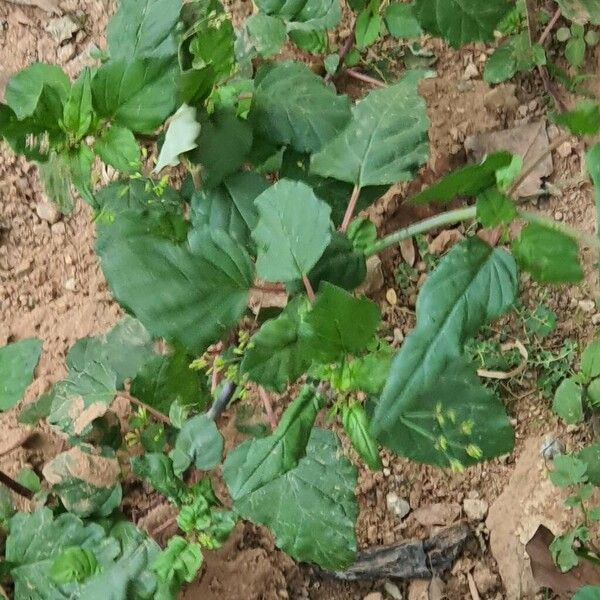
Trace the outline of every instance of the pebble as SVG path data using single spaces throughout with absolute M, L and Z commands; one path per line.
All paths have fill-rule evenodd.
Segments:
M 50 19 L 45 29 L 59 45 L 72 37 L 74 33 L 80 29 L 78 25 L 68 16 L 64 16 L 62 17 Z
M 557 148 L 558 155 L 562 157 L 562 158 L 566 158 L 571 155 L 572 151 L 572 146 L 570 142 L 566 141 Z
M 51 227 L 51 231 L 53 235 L 59 235 L 57 236 L 64 235 L 66 232 L 66 228 L 64 223 L 60 221 L 56 223 L 54 223 Z
M 398 586 L 390 581 L 386 581 L 384 584 L 384 590 L 389 596 L 395 600 L 402 600 L 402 594 Z
M 477 67 L 474 63 L 469 63 L 466 67 L 463 75 L 463 79 L 465 80 L 469 80 L 477 78 L 479 75 L 479 71 Z
M 53 204 L 47 201 L 42 201 L 37 203 L 35 210 L 38 217 L 42 220 L 52 224 L 56 223 L 60 217 L 60 212 L 57 207 Z
M 392 513 L 400 519 L 402 519 L 408 515 L 411 509 L 409 503 L 404 499 L 400 497 L 394 492 L 389 492 L 386 496 L 386 503 L 388 511 Z
M 65 63 L 71 60 L 75 56 L 76 52 L 76 48 L 74 44 L 67 44 L 60 47 L 57 51 L 57 57 L 61 63 Z
M 372 592 L 363 597 L 363 600 L 383 600 L 383 596 L 382 593 L 378 592 Z
M 579 308 L 584 312 L 587 314 L 593 314 L 596 310 L 596 303 L 592 300 L 589 299 L 585 300 L 580 300 L 578 303 Z
M 592 318 L 592 324 L 595 325 L 600 325 L 600 313 L 596 313 Z
M 466 515 L 469 520 L 476 521 L 482 521 L 486 516 L 488 511 L 489 505 L 485 500 L 468 498 L 463 501 L 463 508 Z
M 386 293 L 386 299 L 391 306 L 395 306 L 397 304 L 398 300 L 396 292 L 393 288 L 389 288 Z
M 65 290 L 73 292 L 76 288 L 76 281 L 74 278 L 70 278 L 65 281 L 64 286 Z
M 557 211 L 554 213 L 554 217 L 556 221 L 560 221 L 562 220 L 564 215 L 563 214 L 561 211 Z

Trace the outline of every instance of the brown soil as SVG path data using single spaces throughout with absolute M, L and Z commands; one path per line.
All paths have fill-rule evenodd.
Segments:
M 549 434 L 573 448 L 592 437 L 587 425 L 564 428 L 550 412 L 549 403 L 536 388 L 534 375 L 528 372 L 516 386 L 506 387 L 506 401 L 517 432 L 515 452 L 454 476 L 435 468 L 416 465 L 383 452 L 384 471 L 375 474 L 360 467 L 358 494 L 360 513 L 357 530 L 360 547 L 389 544 L 413 537 L 423 537 L 463 515 L 464 500 L 483 500 L 491 507 L 488 522 L 473 523 L 475 540 L 443 581 L 447 599 L 469 598 L 467 574 L 473 572 L 482 599 L 523 598 L 530 581 L 519 570 L 524 545 L 537 522 L 544 522 L 558 530 L 565 525 L 560 494 L 548 484 L 538 447 Z M 64 354 L 78 338 L 106 331 L 121 314 L 108 292 L 93 252 L 93 229 L 88 208 L 79 202 L 70 216 L 47 220 L 39 218 L 47 204 L 33 166 L 4 147 L 0 148 L 0 300 L 0 343 L 37 335 L 44 341 L 44 353 L 24 403 L 39 395 L 64 374 Z M 427 214 L 399 206 L 403 199 L 465 161 L 463 142 L 471 134 L 505 128 L 539 119 L 545 114 L 543 89 L 536 77 L 528 76 L 493 90 L 478 77 L 464 79 L 465 68 L 473 62 L 481 74 L 487 50 L 479 44 L 453 52 L 436 40 L 425 43 L 437 56 L 437 78 L 424 81 L 421 90 L 427 101 L 430 120 L 431 158 L 414 182 L 395 187 L 370 212 L 383 233 Z M 248 524 L 240 525 L 222 550 L 208 554 L 202 576 L 182 596 L 187 600 L 269 600 L 273 599 L 360 600 L 372 591 L 384 593 L 384 581 L 370 584 L 342 584 L 321 579 L 304 566 L 299 566 L 275 548 L 272 538 L 261 529 Z M 109 11 L 105 0 L 21 1 L 0 3 L 0 95 L 8 76 L 34 61 L 59 62 L 72 76 L 81 69 L 93 44 L 101 45 Z M 553 182 L 558 195 L 531 203 L 551 216 L 594 233 L 594 203 L 589 184 L 581 179 L 584 146 L 573 138 L 570 152 L 555 154 Z M 558 328 L 547 344 L 557 348 L 567 336 L 584 345 L 593 335 L 600 316 L 586 307 L 598 294 L 598 283 L 592 255 L 584 252 L 586 279 L 583 285 L 550 289 L 545 300 L 558 315 Z M 384 286 L 377 294 L 391 340 L 399 341 L 413 327 L 415 295 L 425 279 L 424 266 L 417 254 L 418 282 L 403 290 L 395 283 L 394 272 L 411 252 L 410 247 L 390 249 L 383 259 Z M 12 475 L 25 465 L 40 470 L 65 444 L 42 427 L 25 444 L 6 453 L 27 431 L 17 424 L 14 410 L 0 415 L 0 467 Z M 151 532 L 172 517 L 168 509 L 139 493 L 125 501 L 129 511 L 141 514 L 139 524 Z M 48 10 L 55 6 L 76 18 L 82 27 L 71 39 L 58 43 L 46 29 L 53 16 Z M 399 520 L 386 505 L 390 492 L 409 501 L 412 513 Z M 541 287 L 522 278 L 522 301 L 531 307 L 541 296 Z M 236 435 L 233 414 L 224 416 L 229 445 Z M 249 2 L 235 3 L 237 17 L 252 10 Z M 519 336 L 510 318 L 500 324 L 510 335 Z M 394 288 L 399 301 L 392 305 L 384 297 L 388 288 Z M 407 598 L 417 599 L 424 584 L 414 584 Z M 279 415 L 287 400 L 274 398 L 275 412 Z M 499 573 L 509 582 L 509 590 L 502 585 Z M 399 584 L 400 591 L 406 595 L 409 586 Z M 600 90 L 597 77 L 590 88 Z

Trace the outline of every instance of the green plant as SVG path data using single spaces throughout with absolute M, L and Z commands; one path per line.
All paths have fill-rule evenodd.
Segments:
M 576 247 L 581 233 L 519 209 L 510 198 L 528 173 L 510 153 L 499 153 L 450 174 L 409 201 L 444 205 L 458 197 L 475 199 L 476 204 L 445 212 L 378 239 L 374 224 L 354 216 L 396 182 L 409 181 L 428 158 L 426 105 L 416 86 L 425 73 L 412 70 L 394 84 L 371 92 L 355 105 L 298 61 L 263 62 L 255 71 L 252 59 L 275 51 L 285 34 L 297 42 L 338 22 L 338 3 L 309 0 L 301 5 L 261 3 L 255 19 L 237 32 L 216 0 L 179 3 L 168 0 L 124 1 L 109 25 L 104 61 L 72 82 L 54 65 L 32 65 L 9 80 L 5 104 L 0 106 L 0 133 L 14 149 L 37 161 L 50 192 L 66 208 L 70 181 L 94 210 L 96 250 L 110 290 L 129 315 L 104 335 L 78 340 L 66 357 L 67 376 L 19 414 L 20 421 L 35 425 L 41 418 L 71 446 L 43 466 L 43 489 L 34 496 L 42 507 L 30 514 L 2 515 L 8 534 L 3 572 L 13 579 L 16 598 L 102 598 L 169 598 L 202 567 L 203 553 L 220 546 L 241 517 L 272 529 L 278 546 L 295 558 L 335 570 L 351 565 L 356 552 L 356 468 L 343 454 L 336 434 L 314 426 L 321 410 L 338 419 L 354 448 L 370 468 L 379 468 L 379 444 L 415 461 L 458 470 L 511 450 L 514 436 L 502 401 L 480 383 L 464 345 L 486 324 L 512 309 L 517 295 L 518 266 L 542 283 L 576 282 L 582 275 Z M 470 235 L 438 261 L 422 288 L 416 308 L 417 325 L 396 354 L 378 335 L 381 315 L 375 302 L 353 293 L 365 279 L 367 258 L 401 241 L 453 223 L 472 221 L 506 230 L 515 218 L 527 223 L 508 251 Z M 453 45 L 492 39 L 495 26 L 511 7 L 509 2 L 494 0 L 480 19 L 476 3 L 416 0 L 412 13 L 424 30 L 444 37 Z M 218 428 L 219 415 L 252 384 L 293 397 L 272 432 L 246 440 L 223 456 L 224 440 Z M 132 472 L 176 507 L 178 532 L 163 549 L 120 514 L 124 477 Z M 25 340 L 0 350 L 0 372 L 11 382 L 1 408 L 14 406 L 30 379 L 40 351 L 39 342 Z M 245 319 L 250 291 L 285 291 L 288 305 L 254 326 Z M 595 112 L 586 107 L 560 117 L 563 125 L 579 135 L 600 131 Z M 121 172 L 117 180 L 97 189 L 91 172 L 95 155 Z M 118 395 L 129 400 L 133 411 L 125 431 L 111 409 Z M 220 466 L 230 498 L 216 498 L 207 473 Z M 180 165 L 188 175 L 180 189 L 172 188 L 167 167 Z M 2 482 L 29 498 L 32 491 L 2 473 Z M 597 146 L 589 153 L 591 175 L 597 179 L 600 167 Z M 206 474 L 195 485 L 187 475 L 192 469 Z M 165 123 L 166 129 L 155 148 L 155 132 Z

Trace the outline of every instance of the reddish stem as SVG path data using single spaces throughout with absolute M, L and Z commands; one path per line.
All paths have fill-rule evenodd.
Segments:
M 383 82 L 374 78 L 354 70 L 355 69 L 348 69 L 344 72 L 350 77 L 377 87 L 384 88 L 388 86 Z
M 339 229 L 342 234 L 346 232 L 353 217 L 360 194 L 361 187 L 357 184 L 356 184 L 353 189 L 342 223 Z
M 314 303 L 316 298 L 315 295 L 312 285 L 309 279 L 306 275 L 303 275 L 303 281 L 306 292 L 309 299 L 311 303 Z
M 561 15 L 561 10 L 562 9 L 558 8 L 553 16 L 542 33 L 538 41 L 539 46 L 543 44 L 549 35 L 559 19 Z
M 272 430 L 273 430 L 277 427 L 277 423 L 271 404 L 269 396 L 263 387 L 259 385 L 258 389 L 259 395 L 263 404 L 267 418 Z
M 343 64 L 345 58 L 350 51 L 354 44 L 355 40 L 355 36 L 354 32 L 355 26 L 355 22 L 353 22 L 351 27 L 351 31 L 339 53 L 339 57 L 338 70 Z M 332 81 L 334 74 L 327 73 L 324 79 L 327 84 Z

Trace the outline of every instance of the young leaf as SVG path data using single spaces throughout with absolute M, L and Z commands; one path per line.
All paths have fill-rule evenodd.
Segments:
M 311 387 L 305 384 L 298 396 L 286 409 L 275 431 L 268 437 L 246 441 L 229 452 L 223 465 L 222 473 L 234 503 L 243 500 L 296 467 L 301 459 L 305 456 L 307 444 L 317 415 L 323 404 L 324 399 Z
M 591 585 L 587 585 L 582 587 L 576 592 L 572 598 L 572 600 L 598 600 L 600 597 L 600 586 Z
M 556 0 L 559 6 L 563 15 L 568 19 L 577 24 L 583 25 L 590 21 L 594 24 L 600 24 L 600 7 L 595 0 Z
M 517 275 L 516 266 L 511 256 L 501 249 L 493 249 L 476 236 L 458 244 L 443 258 L 438 267 L 428 278 L 420 293 L 417 304 L 417 325 L 394 359 L 388 381 L 374 412 L 372 430 L 379 441 L 398 453 L 421 461 L 447 465 L 444 453 L 436 451 L 432 444 L 423 444 L 421 436 L 418 443 L 407 434 L 410 428 L 406 423 L 425 401 L 434 409 L 438 394 L 452 386 L 456 395 L 454 399 L 448 398 L 447 402 L 458 403 L 468 419 L 476 417 L 475 406 L 488 406 L 493 418 L 488 426 L 485 420 L 476 427 L 475 435 L 491 450 L 510 447 L 510 430 L 501 406 L 495 403 L 466 366 L 459 367 L 460 377 L 446 365 L 462 355 L 464 343 L 483 325 L 506 312 L 513 304 L 517 290 Z M 438 379 L 443 373 L 449 379 L 448 386 L 440 385 Z M 466 394 L 473 394 L 473 404 L 463 401 Z M 451 423 L 448 418 L 443 422 L 454 431 L 458 426 Z M 437 427 L 435 418 L 431 423 L 432 427 Z
M 484 80 L 490 83 L 499 83 L 511 79 L 516 73 L 529 71 L 537 65 L 546 65 L 546 58 L 544 49 L 538 45 L 532 45 L 527 32 L 522 32 L 511 37 L 494 51 L 494 52 L 487 61 L 484 72 Z
M 204 414 L 189 419 L 178 433 L 174 448 L 169 455 L 173 463 L 173 469 L 176 475 L 180 475 L 184 472 L 193 464 L 199 470 L 209 470 L 216 466 L 221 460 L 224 443 L 223 439 L 214 422 Z
M 357 218 L 352 221 L 349 226 L 347 232 L 348 237 L 352 242 L 353 246 L 357 249 L 364 252 L 368 248 L 377 240 L 377 229 L 373 222 L 368 219 Z
M 302 312 L 306 309 L 306 301 L 304 297 L 297 297 L 291 301 L 277 318 L 266 321 L 259 330 L 251 339 L 251 343 L 244 355 L 240 368 L 241 373 L 247 374 L 250 380 L 272 390 L 283 392 L 289 383 L 294 381 L 306 371 L 312 362 L 312 353 L 301 333 Z
M 320 429 L 314 429 L 306 447 L 306 454 L 291 470 L 268 479 L 243 496 L 236 496 L 234 503 L 235 510 L 241 517 L 269 527 L 274 533 L 277 546 L 297 560 L 315 563 L 325 569 L 333 570 L 346 568 L 354 561 L 356 550 L 355 525 L 358 509 L 354 495 L 356 480 L 356 469 L 344 456 L 334 433 Z M 231 490 L 230 479 L 234 474 L 223 472 Z
M 581 36 L 575 36 L 568 41 L 565 47 L 565 57 L 572 66 L 577 68 L 581 66 L 585 59 L 586 44 L 584 38 Z
M 157 58 L 175 56 L 177 52 L 177 45 L 175 33 L 175 28 L 179 19 L 181 4 L 181 0 L 120 0 L 119 9 L 112 18 L 107 28 L 106 34 L 110 56 L 114 60 L 122 59 L 129 60 L 138 58 L 151 57 Z
M 258 54 L 266 58 L 278 53 L 285 42 L 287 38 L 286 26 L 282 20 L 276 17 L 262 14 L 251 15 L 246 21 L 245 26 Z
M 487 156 L 480 164 L 469 165 L 452 172 L 422 192 L 411 198 L 408 202 L 412 204 L 422 204 L 432 202 L 447 203 L 457 197 L 474 197 L 490 188 L 495 187 L 496 181 L 496 171 L 510 165 L 513 156 L 507 152 L 498 152 Z
M 114 125 L 102 132 L 100 136 L 96 138 L 94 145 L 94 150 L 104 162 L 123 173 L 132 174 L 137 172 L 141 165 L 141 150 L 132 132 L 125 127 Z
M 597 101 L 589 100 L 580 101 L 575 110 L 567 112 L 551 115 L 552 120 L 558 125 L 567 129 L 575 135 L 594 135 L 600 131 L 600 106 Z
M 99 116 L 110 119 L 136 133 L 150 134 L 169 117 L 176 107 L 176 86 L 177 64 L 171 58 L 146 58 L 131 60 L 111 60 L 99 67 L 92 81 L 92 91 L 94 107 Z
M 382 18 L 379 14 L 375 14 L 368 8 L 360 12 L 356 20 L 355 31 L 356 47 L 361 50 L 370 46 L 378 39 L 383 22 Z
M 120 505 L 122 497 L 121 485 L 117 482 L 120 475 L 120 467 L 117 459 L 95 454 L 88 447 L 81 445 L 58 455 L 44 466 L 43 473 L 44 477 L 52 487 L 52 491 L 57 494 L 68 511 L 81 517 L 88 517 L 92 515 L 103 517 L 110 515 L 114 509 Z
M 20 401 L 26 389 L 33 379 L 34 370 L 37 365 L 42 349 L 42 342 L 36 338 L 29 338 L 0 347 L 0 411 L 8 410 Z
M 165 139 L 160 151 L 153 173 L 158 174 L 163 169 L 168 166 L 176 166 L 180 163 L 179 156 L 196 148 L 198 144 L 197 139 L 201 130 L 200 124 L 196 119 L 197 108 L 183 104 L 173 116 L 170 121 L 165 135 Z
M 518 212 L 513 202 L 503 194 L 497 190 L 492 188 L 480 194 L 477 198 L 477 218 L 484 227 L 495 227 L 499 225 L 509 225 L 517 216 Z
M 73 83 L 64 106 L 63 121 L 66 130 L 71 133 L 76 141 L 81 140 L 89 130 L 92 123 L 93 113 L 91 87 L 91 70 L 86 67 L 81 73 L 78 79 Z
M 41 484 L 40 479 L 36 473 L 31 469 L 27 468 L 23 468 L 16 474 L 15 480 L 35 494 L 41 491 Z
M 397 38 L 418 38 L 422 33 L 422 29 L 414 14 L 414 3 L 406 4 L 394 2 L 387 6 L 384 17 L 386 26 L 390 34 Z
M 582 403 L 583 391 L 580 385 L 572 379 L 569 378 L 562 381 L 555 393 L 553 404 L 553 409 L 555 413 L 569 424 L 580 423 L 583 419 L 583 407 Z
M 333 53 L 326 56 L 324 60 L 324 65 L 326 72 L 330 75 L 334 75 L 337 71 L 340 63 L 340 59 L 339 54 Z
M 156 559 L 152 565 L 152 569 L 163 582 L 179 585 L 184 582 L 191 582 L 196 576 L 203 562 L 203 557 L 200 545 L 196 543 L 191 543 L 179 536 L 174 536 L 169 541 L 167 546 Z
M 567 487 L 582 484 L 587 482 L 587 466 L 585 462 L 574 456 L 568 455 L 559 455 L 554 458 L 553 464 L 554 468 L 548 475 L 554 485 L 561 487 Z
M 288 31 L 289 39 L 301 49 L 312 54 L 324 54 L 328 48 L 328 39 L 326 30 L 314 30 L 292 29 Z
M 55 558 L 49 570 L 49 576 L 56 584 L 65 584 L 73 582 L 82 582 L 99 572 L 99 566 L 95 554 L 90 550 L 73 546 L 67 548 Z
M 344 290 L 324 281 L 320 287 L 313 308 L 304 318 L 306 328 L 304 333 L 315 357 L 323 362 L 333 361 L 345 354 L 356 354 L 362 352 L 373 338 L 375 334 L 381 318 L 380 312 L 376 304 L 366 298 L 356 298 Z
M 415 0 L 414 7 L 414 13 L 424 30 L 434 35 L 444 37 L 454 49 L 474 41 L 492 41 L 494 31 L 500 22 L 509 12 L 512 8 L 512 4 L 507 0 L 487 0 L 484 5 L 478 0 Z
M 582 526 L 573 529 L 561 536 L 556 537 L 549 547 L 553 560 L 564 574 L 579 564 L 579 558 L 573 548 L 573 546 L 576 540 L 587 541 L 589 534 L 587 527 Z
M 580 369 L 582 374 L 589 380 L 600 377 L 600 340 L 595 340 L 588 345 L 582 354 L 581 359 L 581 364 Z
M 271 141 L 281 145 L 288 145 L 300 152 L 314 152 L 341 131 L 350 118 L 349 99 L 345 96 L 339 96 L 325 84 L 321 78 L 315 74 L 304 64 L 292 61 L 285 61 L 272 65 L 266 65 L 260 68 L 256 76 L 256 86 L 251 108 L 248 118 L 258 133 Z
M 589 482 L 596 486 L 600 486 L 600 443 L 596 442 L 586 447 L 574 456 L 586 464 L 586 472 Z
M 342 421 L 344 429 L 351 441 L 353 447 L 371 470 L 381 470 L 382 466 L 378 448 L 376 443 L 372 437 L 369 428 L 369 422 L 363 406 L 357 403 L 344 405 L 342 412 Z
M 22 424 L 34 426 L 38 424 L 40 420 L 47 418 L 50 413 L 52 402 L 54 397 L 52 392 L 48 392 L 43 394 L 36 400 L 26 405 L 17 416 L 17 421 Z
M 288 282 L 306 276 L 321 257 L 331 238 L 330 207 L 317 197 L 310 188 L 303 183 L 282 179 L 266 190 L 255 201 L 259 214 L 259 219 L 252 236 L 257 245 L 257 272 L 262 279 L 273 282 Z
M 351 121 L 339 135 L 325 144 L 322 149 L 311 157 L 311 173 L 325 177 L 330 177 L 360 186 L 391 184 L 411 179 L 416 169 L 426 162 L 428 155 L 427 132 L 429 124 L 424 100 L 418 93 L 417 84 L 424 73 L 414 71 L 403 77 L 399 83 L 370 93 L 353 107 Z
M 171 459 L 163 453 L 147 453 L 143 455 L 131 458 L 131 467 L 136 476 L 149 482 L 155 490 L 164 496 L 170 501 L 178 505 L 184 497 L 186 492 L 186 487 L 180 478 L 176 477 Z
M 520 267 L 530 273 L 535 280 L 546 283 L 576 283 L 582 279 L 583 273 L 578 254 L 578 248 L 576 240 L 564 233 L 553 228 L 535 223 L 530 223 L 524 228 L 519 237 L 514 240 L 512 246 L 513 253 Z
M 308 32 L 325 30 L 335 27 L 341 19 L 341 8 L 339 0 L 302 0 L 298 2 L 290 3 L 285 0 L 258 0 L 257 5 L 261 11 L 269 15 L 276 16 L 284 20 L 289 31 L 299 30 Z

